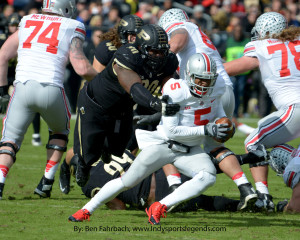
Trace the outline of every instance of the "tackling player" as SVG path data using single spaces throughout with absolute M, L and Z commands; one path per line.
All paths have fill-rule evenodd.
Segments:
M 269 12 L 263 14 L 258 18 L 252 31 L 254 35 L 251 42 L 245 45 L 244 56 L 240 58 L 224 64 L 225 70 L 232 76 L 257 68 L 259 68 L 262 76 L 262 80 L 277 110 L 262 119 L 258 123 L 258 127 L 245 140 L 245 147 L 248 151 L 255 149 L 262 144 L 267 148 L 273 147 L 300 137 L 300 127 L 299 123 L 300 113 L 300 84 L 299 80 L 300 76 L 300 64 L 298 59 L 300 48 L 300 28 L 291 26 L 287 28 L 287 22 L 284 16 L 276 12 Z M 268 176 L 268 162 L 261 164 L 251 164 L 250 169 L 255 182 L 258 199 L 255 205 L 258 210 L 274 211 L 274 205 L 272 197 L 269 193 L 267 180 Z
M 171 78 L 177 67 L 178 63 L 176 56 L 169 52 L 169 46 L 167 40 L 167 36 L 163 29 L 156 25 L 151 24 L 141 27 L 137 33 L 136 43 L 132 44 L 126 44 L 120 47 L 116 52 L 105 69 L 100 73 L 90 82 L 85 84 L 79 94 L 77 108 L 78 108 L 76 124 L 74 134 L 74 152 L 79 156 L 76 174 L 76 181 L 79 186 L 84 186 L 87 182 L 91 165 L 98 160 L 103 153 L 103 149 L 109 153 L 118 156 L 122 156 L 132 132 L 133 105 L 136 103 L 167 115 L 172 115 L 178 111 L 179 106 L 176 104 L 162 104 L 162 101 L 152 95 L 158 87 L 162 85 Z
M 49 126 L 49 140 L 47 146 L 47 162 L 44 174 L 34 193 L 44 197 L 50 197 L 55 174 L 62 156 L 66 149 L 68 139 L 70 114 L 68 101 L 63 86 L 64 73 L 66 65 L 69 59 L 77 74 L 90 81 L 97 73 L 83 53 L 82 45 L 85 38 L 85 26 L 78 21 L 71 19 L 75 14 L 75 0 L 48 0 L 43 2 L 42 14 L 33 14 L 22 17 L 18 31 L 9 37 L 0 50 L 0 102 L 2 109 L 7 106 L 9 99 L 7 92 L 7 73 L 8 61 L 12 58 L 18 56 L 18 62 L 16 70 L 15 87 L 7 109 L 6 115 L 3 121 L 2 137 L 0 145 L 0 197 L 1 199 L 7 173 L 16 160 L 16 154 L 20 148 L 27 129 L 34 117 L 38 111 Z
M 188 64 L 198 70 L 197 73 L 190 73 L 187 69 L 187 75 L 190 79 L 184 80 L 171 79 L 164 84 L 163 91 L 163 95 L 169 95 L 171 103 L 178 103 L 180 106 L 180 111 L 173 116 L 166 117 L 162 116 L 161 122 L 156 131 L 137 130 L 136 135 L 141 151 L 126 173 L 120 178 L 115 179 L 105 184 L 97 194 L 80 210 L 68 218 L 71 221 L 82 221 L 88 219 L 92 212 L 124 191 L 135 186 L 148 176 L 159 169 L 164 165 L 172 163 L 183 173 L 192 179 L 182 184 L 173 192 L 160 201 L 151 205 L 147 212 L 150 224 L 159 224 L 160 218 L 170 208 L 186 200 L 198 196 L 208 188 L 214 184 L 216 179 L 216 170 L 209 156 L 200 146 L 205 135 L 217 137 L 221 139 L 227 137 L 227 125 L 210 122 L 217 118 L 225 115 L 220 99 L 224 89 L 218 88 L 214 89 L 216 79 L 218 75 L 216 72 L 216 64 L 214 60 L 205 53 L 192 55 L 191 60 Z M 202 109 L 210 109 L 206 114 L 200 117 L 198 114 Z

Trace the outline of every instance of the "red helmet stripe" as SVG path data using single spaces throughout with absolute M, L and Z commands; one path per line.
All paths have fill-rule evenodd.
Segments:
M 207 55 L 204 53 L 201 54 L 204 56 L 206 62 L 207 68 L 206 66 L 207 72 L 209 72 L 211 71 L 211 62 L 208 56 L 209 55 Z
M 44 8 L 49 8 L 50 0 L 47 0 L 46 7 Z
M 185 11 L 182 11 L 183 15 L 184 14 L 187 21 L 189 20 L 189 18 Z

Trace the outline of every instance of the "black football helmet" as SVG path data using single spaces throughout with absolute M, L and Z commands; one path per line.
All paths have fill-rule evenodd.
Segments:
M 159 26 L 155 24 L 148 24 L 140 28 L 137 34 L 136 40 L 135 44 L 137 48 L 141 53 L 144 59 L 148 69 L 154 72 L 158 71 L 164 66 L 168 56 L 170 47 L 168 43 L 168 37 L 165 31 Z M 153 50 L 161 53 L 159 57 L 158 54 L 154 55 L 149 54 L 149 50 Z
M 143 26 L 144 24 L 143 20 L 139 17 L 135 15 L 125 15 L 120 21 L 118 25 L 118 33 L 120 37 L 122 45 L 128 43 L 127 37 L 128 39 L 128 34 L 135 34 L 138 32 L 139 28 Z

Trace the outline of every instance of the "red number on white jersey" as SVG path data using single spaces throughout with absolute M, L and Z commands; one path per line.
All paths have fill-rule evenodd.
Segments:
M 59 32 L 59 28 L 61 24 L 62 23 L 52 22 L 43 32 L 39 33 L 42 27 L 44 22 L 43 21 L 39 21 L 27 20 L 24 28 L 35 27 L 31 34 L 29 36 L 25 41 L 23 44 L 23 48 L 31 48 L 31 42 L 35 36 L 38 36 L 37 42 L 39 43 L 43 43 L 48 45 L 46 49 L 46 51 L 51 53 L 53 54 L 57 54 L 57 47 L 59 42 L 57 38 Z M 52 33 L 51 34 L 50 38 L 46 36 L 50 33 Z
M 280 77 L 286 77 L 291 75 L 290 70 L 288 67 L 288 51 L 289 49 L 291 53 L 294 57 L 294 60 L 296 68 L 299 70 L 300 70 L 300 52 L 297 52 L 295 48 L 295 46 L 299 45 L 300 43 L 300 41 L 296 40 L 298 41 L 289 42 L 288 47 L 287 49 L 286 45 L 283 43 L 282 43 L 270 46 L 267 47 L 269 55 L 270 54 L 272 54 L 276 52 L 276 51 L 280 51 L 282 52 L 281 56 L 282 60 L 280 73 Z
M 195 115 L 194 124 L 197 125 L 207 125 L 205 124 L 209 123 L 209 119 L 208 121 L 207 119 L 201 120 L 201 116 L 204 115 L 209 114 L 211 111 L 211 107 L 207 108 L 201 109 L 195 111 Z

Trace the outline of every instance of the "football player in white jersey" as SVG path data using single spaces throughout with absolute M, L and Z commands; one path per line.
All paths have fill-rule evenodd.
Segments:
M 296 149 L 291 146 L 287 144 L 280 144 L 282 145 L 275 146 L 270 153 L 270 161 L 269 159 L 270 166 L 278 175 L 283 177 L 285 184 L 292 189 L 292 196 L 290 200 L 286 200 L 278 202 L 277 207 L 277 212 L 283 212 L 300 213 L 300 144 L 297 149 Z
M 76 16 L 75 0 L 44 0 L 41 14 L 32 14 L 23 17 L 19 26 L 19 30 L 10 37 L 3 45 L 0 52 L 0 103 L 3 111 L 9 101 L 6 114 L 3 120 L 2 138 L 0 144 L 0 200 L 2 196 L 6 176 L 16 159 L 16 155 L 21 146 L 27 129 L 38 111 L 49 126 L 49 140 L 47 146 L 47 161 L 44 174 L 34 193 L 42 197 L 50 197 L 55 174 L 62 156 L 66 149 L 68 138 L 71 113 L 63 85 L 64 74 L 67 62 L 70 61 L 76 73 L 88 80 L 92 79 L 97 73 L 83 53 L 82 45 L 85 38 L 85 28 L 83 24 L 70 18 Z M 9 59 L 18 56 L 18 62 L 14 84 L 15 88 L 10 100 L 7 91 L 7 69 Z
M 94 210 L 112 199 L 123 191 L 133 187 L 145 178 L 166 164 L 174 164 L 178 170 L 193 179 L 184 183 L 159 202 L 152 204 L 149 209 L 146 209 L 151 224 L 159 224 L 161 215 L 163 216 L 167 209 L 189 199 L 199 195 L 215 183 L 216 177 L 216 170 L 212 162 L 210 157 L 200 146 L 207 136 L 216 137 L 222 139 L 227 137 L 228 124 L 216 124 L 214 119 L 225 116 L 225 115 L 220 99 L 224 89 L 214 86 L 218 75 L 216 72 L 216 63 L 211 57 L 204 53 L 198 53 L 191 56 L 188 62 L 188 67 L 186 72 L 187 76 L 186 80 L 179 79 L 171 79 L 166 82 L 162 91 L 164 95 L 169 95 L 169 103 L 176 103 L 180 105 L 180 111 L 173 116 L 166 117 L 162 117 L 156 131 L 136 130 L 136 137 L 141 151 L 129 169 L 121 178 L 115 179 L 105 184 L 101 190 L 81 209 L 68 218 L 71 221 L 80 221 L 87 220 Z
M 219 77 L 216 84 L 222 86 L 226 86 L 224 95 L 222 97 L 222 103 L 225 111 L 228 117 L 232 118 L 235 104 L 233 89 L 233 85 L 230 78 L 224 69 L 221 56 L 211 40 L 208 37 L 197 25 L 189 21 L 189 18 L 187 14 L 184 10 L 177 8 L 173 8 L 166 11 L 160 18 L 158 24 L 165 29 L 169 38 L 170 50 L 175 53 L 176 53 L 179 61 L 179 65 L 178 72 L 181 79 L 183 79 L 186 64 L 189 57 L 194 53 L 203 52 L 213 57 L 217 64 L 217 70 Z M 237 126 L 237 129 L 248 135 L 255 129 L 243 123 L 239 123 L 234 117 L 234 120 Z
M 232 119 L 234 110 L 235 103 L 232 83 L 222 64 L 222 58 L 214 45 L 203 31 L 195 24 L 190 22 L 187 13 L 181 9 L 177 8 L 172 8 L 165 12 L 160 18 L 158 23 L 167 33 L 169 38 L 170 50 L 176 54 L 179 61 L 179 67 L 178 72 L 181 79 L 184 79 L 184 76 L 188 59 L 192 55 L 203 51 L 215 60 L 217 67 L 218 78 L 216 82 L 216 87 L 223 89 L 223 94 L 221 100 L 226 116 Z M 232 179 L 235 181 L 238 176 L 245 176 L 236 158 L 231 156 L 224 158 L 219 158 L 229 149 L 208 147 L 204 150 L 208 152 L 214 151 L 213 155 L 218 156 L 220 169 Z M 244 195 L 243 190 L 239 189 L 241 192 L 241 196 Z M 252 191 L 249 185 L 248 193 Z M 210 144 L 206 145 L 210 147 Z
M 292 26 L 287 28 L 287 22 L 284 16 L 275 12 L 269 12 L 261 15 L 257 20 L 252 32 L 254 35 L 251 42 L 245 45 L 244 56 L 240 58 L 224 64 L 225 69 L 229 75 L 236 75 L 259 67 L 262 76 L 262 80 L 277 110 L 259 121 L 258 126 L 245 140 L 245 146 L 247 150 L 255 149 L 259 144 L 263 144 L 267 148 L 273 147 L 300 137 L 300 127 L 299 123 L 300 113 L 300 84 L 299 80 L 300 76 L 300 63 L 298 58 L 300 53 L 300 29 Z M 264 166 L 250 165 L 252 175 L 254 179 L 258 196 L 258 200 L 256 204 L 257 209 L 266 209 L 269 211 L 274 211 L 274 205 L 272 201 L 272 197 L 269 193 L 267 183 L 268 167 L 266 162 Z

